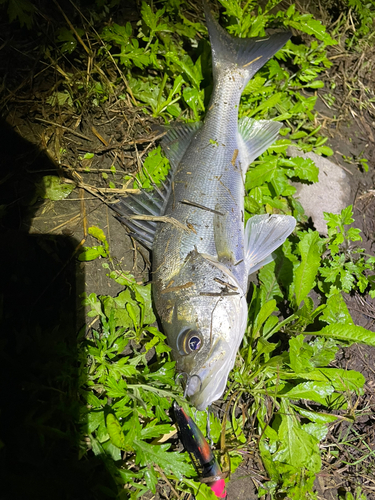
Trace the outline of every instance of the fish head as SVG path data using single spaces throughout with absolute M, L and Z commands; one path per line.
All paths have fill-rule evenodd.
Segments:
M 197 410 L 203 410 L 223 394 L 230 371 L 234 365 L 236 354 L 246 329 L 247 317 L 247 304 L 245 294 L 233 276 L 222 264 L 194 251 L 174 279 L 172 292 L 168 292 L 168 288 L 158 294 L 158 311 L 164 310 L 160 301 L 165 301 L 164 308 L 168 313 L 161 317 L 163 325 L 177 370 L 186 375 L 186 386 L 185 393 Z

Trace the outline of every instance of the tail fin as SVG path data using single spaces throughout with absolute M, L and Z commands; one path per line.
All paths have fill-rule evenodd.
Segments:
M 246 70 L 246 83 L 250 80 L 257 71 L 276 53 L 284 46 L 291 36 L 291 32 L 281 32 L 265 37 L 241 38 L 231 36 L 227 31 L 222 28 L 214 18 L 206 0 L 203 0 L 205 15 L 211 43 L 213 63 L 213 70 L 214 78 L 217 82 L 218 71 L 222 68 L 234 64 Z

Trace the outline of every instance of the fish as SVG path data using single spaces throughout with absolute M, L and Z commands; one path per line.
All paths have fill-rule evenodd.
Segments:
M 218 498 L 226 498 L 227 495 L 225 487 L 225 482 L 219 465 L 209 445 L 204 436 L 192 418 L 185 412 L 183 408 L 174 401 L 172 407 L 176 422 L 180 439 L 185 449 L 189 454 L 199 475 L 201 480 L 207 484 Z
M 213 17 L 208 4 L 204 1 L 205 16 L 212 48 L 213 91 L 204 122 L 180 124 L 170 128 L 160 143 L 171 165 L 169 175 L 160 186 L 121 198 L 113 207 L 118 217 L 141 243 L 152 251 L 152 291 L 155 308 L 176 364 L 176 371 L 186 376 L 185 395 L 198 410 L 203 410 L 221 397 L 224 391 L 247 325 L 248 307 L 246 299 L 250 275 L 272 260 L 272 253 L 282 244 L 295 228 L 296 222 L 293 216 L 277 214 L 254 215 L 244 224 L 244 180 L 248 165 L 276 141 L 281 122 L 247 118 L 237 119 L 241 95 L 250 78 L 290 39 L 291 33 L 283 32 L 260 38 L 237 38 L 228 34 Z

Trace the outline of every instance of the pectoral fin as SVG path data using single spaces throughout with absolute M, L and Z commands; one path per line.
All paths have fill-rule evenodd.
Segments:
M 256 215 L 247 222 L 245 230 L 245 262 L 249 275 L 273 260 L 272 253 L 282 244 L 295 228 L 296 222 L 295 218 L 291 216 L 281 215 Z

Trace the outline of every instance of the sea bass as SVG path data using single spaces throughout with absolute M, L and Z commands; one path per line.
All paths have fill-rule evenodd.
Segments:
M 272 252 L 283 243 L 295 227 L 295 220 L 292 216 L 272 215 L 255 215 L 244 226 L 244 179 L 248 165 L 275 141 L 281 124 L 273 121 L 258 121 L 248 118 L 238 119 L 238 109 L 242 92 L 250 79 L 290 38 L 290 33 L 282 32 L 263 38 L 240 39 L 230 36 L 215 20 L 204 1 L 206 19 L 212 48 L 214 88 L 204 123 L 183 124 L 171 129 L 162 141 L 162 146 L 171 164 L 171 172 L 162 187 L 123 198 L 114 207 L 121 219 L 134 233 L 136 238 L 152 250 L 153 258 L 152 282 L 154 303 L 176 363 L 177 371 L 185 374 L 187 379 L 185 392 L 197 409 L 202 410 L 221 397 L 246 328 L 248 307 L 246 300 L 249 275 L 272 260 Z

